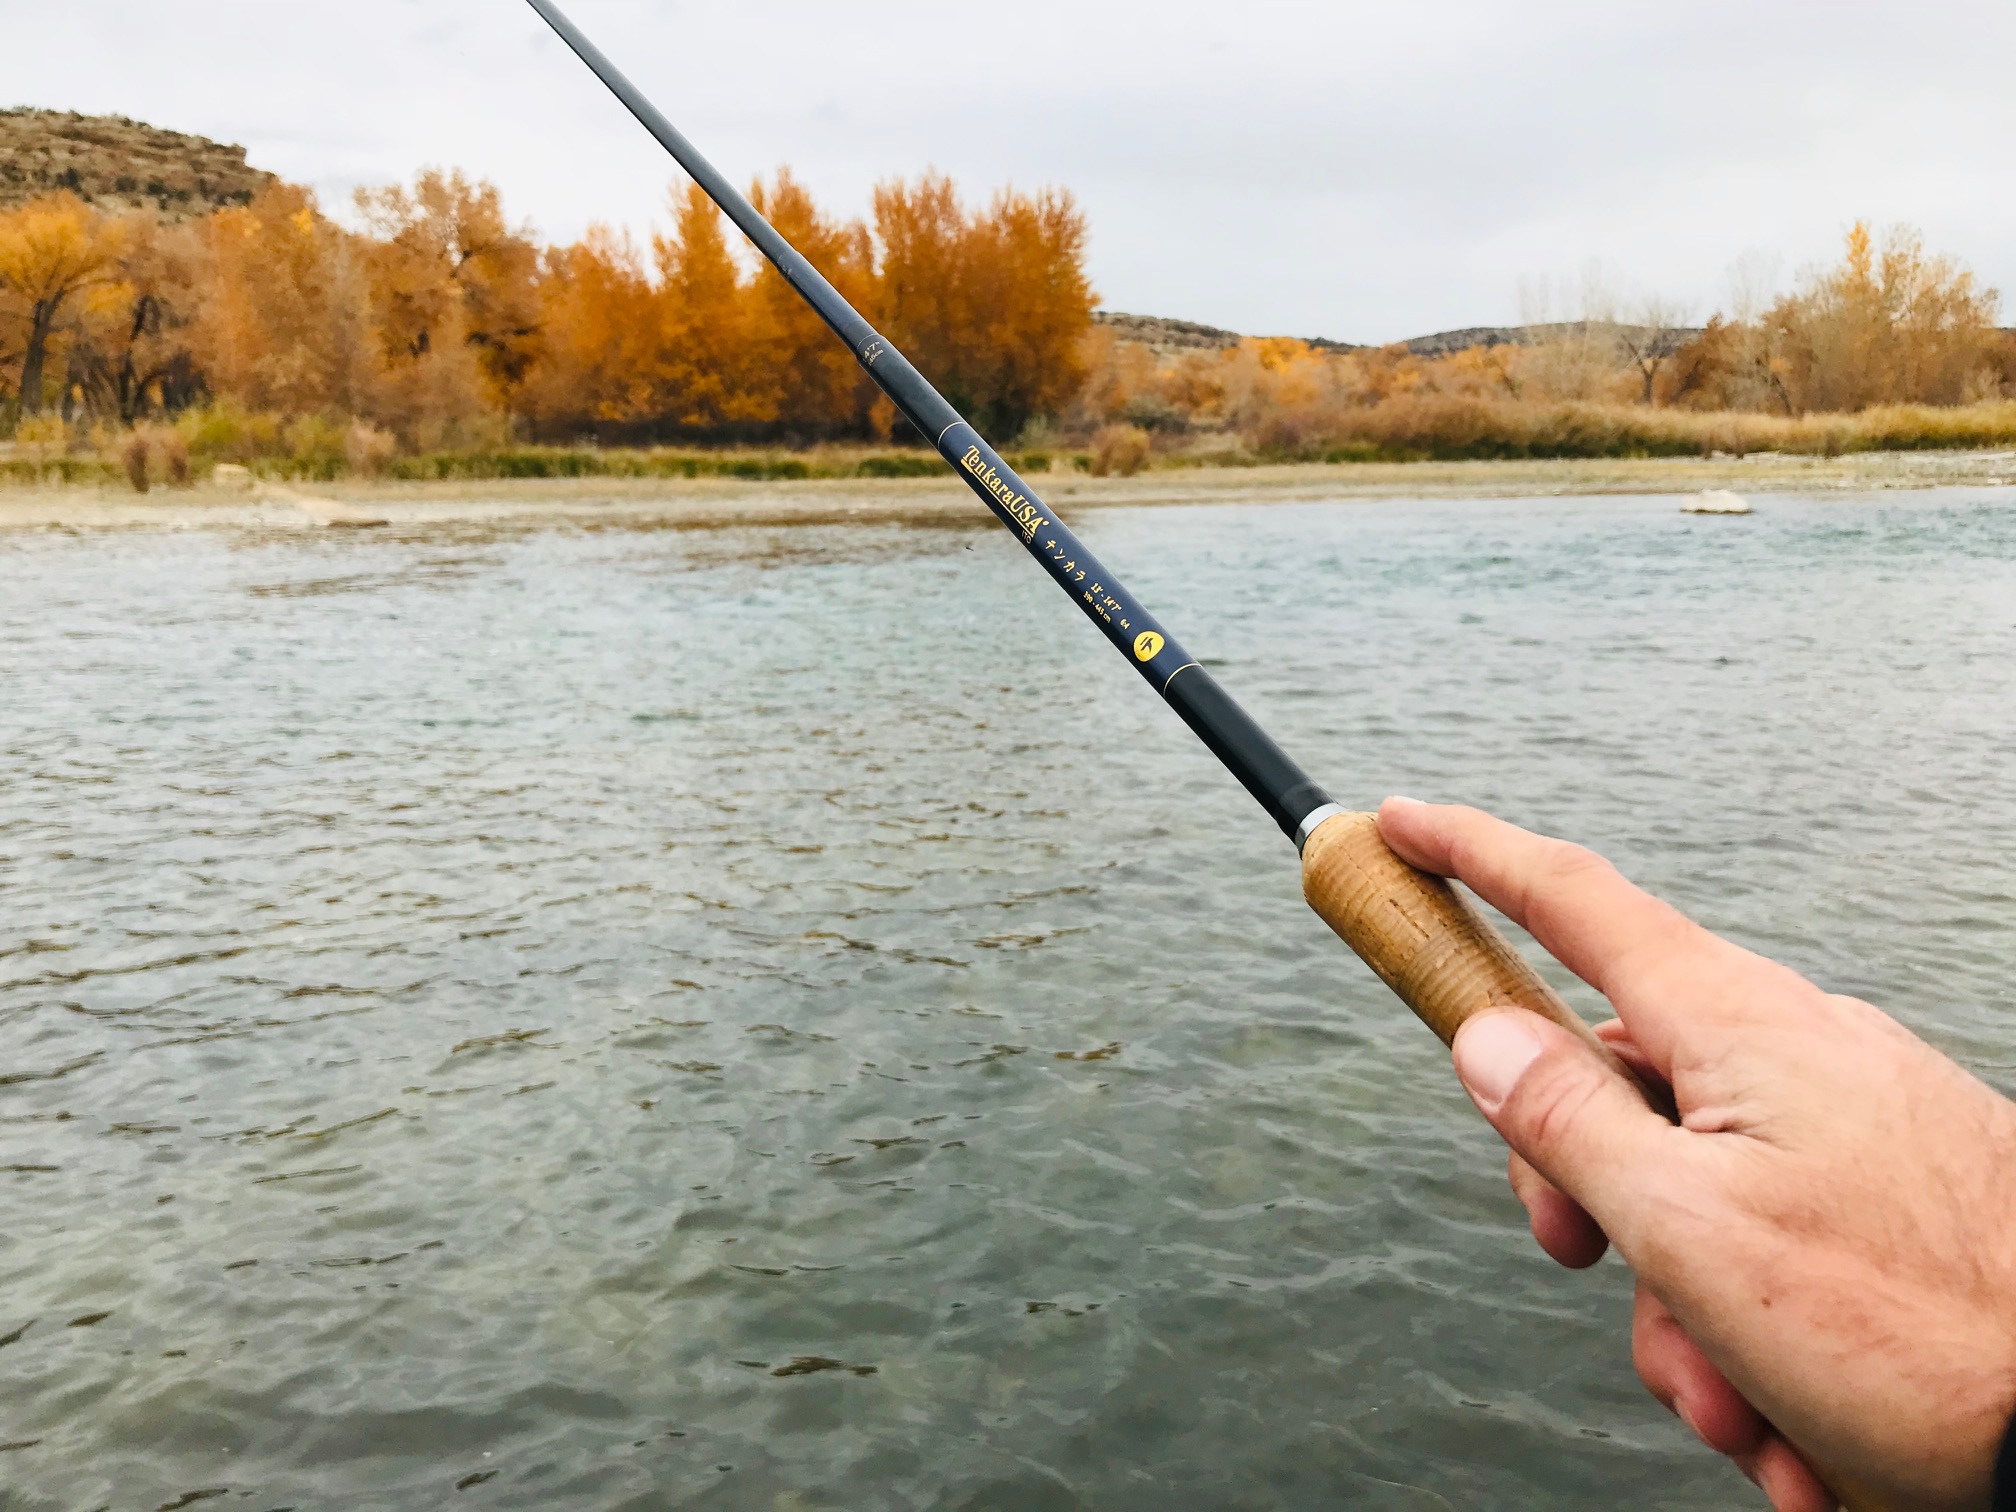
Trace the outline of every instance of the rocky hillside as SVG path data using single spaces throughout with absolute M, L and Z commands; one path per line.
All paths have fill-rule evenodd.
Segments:
M 246 203 L 274 176 L 248 166 L 244 147 L 216 143 L 204 138 L 155 128 L 121 117 L 91 116 L 37 109 L 0 110 L 0 210 L 65 188 L 106 210 L 149 208 L 177 220 L 201 215 L 223 206 Z
M 1103 310 L 1094 313 L 1095 323 L 1112 330 L 1119 339 L 1144 345 L 1161 355 L 1171 355 L 1187 351 L 1229 349 L 1244 339 L 1241 334 L 1193 322 Z M 1317 349 L 1354 350 L 1354 344 L 1319 338 L 1301 338 Z

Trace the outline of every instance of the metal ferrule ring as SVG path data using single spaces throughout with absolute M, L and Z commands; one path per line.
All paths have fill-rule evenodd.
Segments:
M 1317 829 L 1328 820 L 1348 812 L 1341 804 L 1329 803 L 1318 808 L 1305 817 L 1298 827 L 1294 837 L 1298 852 L 1302 851 Z

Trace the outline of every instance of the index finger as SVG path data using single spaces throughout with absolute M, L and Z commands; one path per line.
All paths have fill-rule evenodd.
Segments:
M 1401 857 L 1422 870 L 1457 879 L 1530 932 L 1556 959 L 1611 1001 L 1663 1075 L 1671 1065 L 1671 1035 L 1646 1015 L 1682 984 L 1693 988 L 1690 1000 L 1724 995 L 1698 993 L 1705 981 L 1722 981 L 1735 972 L 1763 965 L 1759 959 L 1707 931 L 1668 904 L 1632 884 L 1606 860 L 1581 846 L 1537 835 L 1475 809 L 1389 797 L 1378 813 L 1382 837 Z

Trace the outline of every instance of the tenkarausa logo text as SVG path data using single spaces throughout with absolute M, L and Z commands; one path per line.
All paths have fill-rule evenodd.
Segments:
M 962 459 L 962 466 L 979 481 L 999 503 L 1012 522 L 1023 532 L 1026 540 L 1033 541 L 1037 531 L 1050 522 L 1026 496 L 1014 490 L 982 456 L 978 447 L 970 447 Z

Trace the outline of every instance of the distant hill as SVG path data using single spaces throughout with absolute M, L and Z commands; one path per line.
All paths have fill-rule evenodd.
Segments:
M 1101 310 L 1094 313 L 1095 324 L 1113 331 L 1119 339 L 1146 346 L 1161 354 L 1173 354 L 1185 351 L 1230 349 L 1244 339 L 1237 333 L 1193 322 Z
M 20 108 L 0 111 L 0 210 L 64 189 L 105 210 L 152 209 L 171 219 L 198 217 L 225 206 L 246 203 L 275 176 L 247 165 L 245 148 L 152 127 L 126 118 Z
M 1659 344 L 1670 351 L 1701 334 L 1700 326 L 1649 327 L 1614 321 L 1574 321 L 1515 326 L 1461 328 L 1410 339 L 1403 344 L 1411 354 L 1423 357 L 1441 357 L 1479 346 L 1488 348 L 1503 345 L 1527 346 L 1582 337 L 1640 340 L 1657 336 Z
M 1095 313 L 1095 323 L 1114 331 L 1121 339 L 1137 342 L 1163 355 L 1199 350 L 1221 350 L 1236 346 L 1245 337 L 1237 333 L 1205 325 L 1167 318 L 1102 311 Z M 1443 357 L 1472 347 L 1527 346 L 1583 334 L 1582 322 L 1556 322 L 1536 325 L 1461 328 L 1412 338 L 1398 344 L 1417 357 Z M 1316 349 L 1336 351 L 1366 350 L 1365 345 L 1320 338 L 1300 338 Z M 1666 344 L 1675 346 L 1699 334 L 1699 327 L 1684 327 L 1664 332 Z M 1608 330 L 1620 333 L 1643 329 L 1624 325 L 1597 324 L 1596 334 Z
M 1094 323 L 1113 330 L 1120 339 L 1145 345 L 1160 354 L 1169 355 L 1186 351 L 1230 349 L 1246 338 L 1242 334 L 1188 321 L 1102 310 L 1094 313 Z M 1356 345 L 1322 338 L 1299 338 L 1316 348 L 1332 350 L 1356 350 Z

